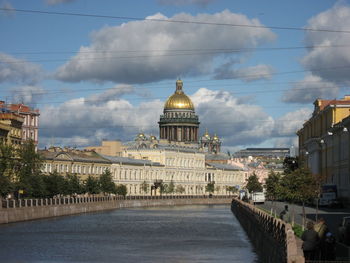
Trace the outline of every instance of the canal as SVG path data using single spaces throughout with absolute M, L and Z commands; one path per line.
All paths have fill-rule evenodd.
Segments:
M 143 262 L 259 262 L 256 254 L 244 231 L 230 210 L 229 205 L 198 205 L 194 206 L 162 207 L 150 208 L 120 209 L 106 212 L 85 214 L 51 219 L 0 225 L 0 262 Z

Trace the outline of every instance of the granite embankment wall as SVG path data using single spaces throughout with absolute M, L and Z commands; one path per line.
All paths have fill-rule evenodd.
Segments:
M 0 224 L 39 219 L 83 213 L 94 212 L 122 208 L 143 207 L 166 206 L 171 206 L 199 204 L 227 204 L 231 203 L 232 197 L 224 196 L 214 196 L 211 198 L 200 196 L 167 196 L 161 197 L 157 196 L 149 197 L 142 197 L 130 197 L 125 199 L 120 197 L 93 197 L 71 198 L 38 199 L 30 200 L 3 200 L 0 209 Z
M 290 224 L 286 224 L 281 220 L 273 217 L 249 204 L 237 199 L 232 199 L 231 209 L 252 242 L 262 262 L 281 263 L 304 263 L 305 261 L 301 250 L 298 249 L 296 239 L 294 233 Z

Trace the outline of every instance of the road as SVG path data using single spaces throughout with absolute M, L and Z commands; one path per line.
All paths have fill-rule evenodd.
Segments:
M 331 232 L 337 235 L 337 230 L 338 226 L 342 221 L 343 217 L 350 217 L 350 207 L 342 208 L 328 208 L 320 207 L 318 213 L 318 218 L 324 218 Z M 288 204 L 291 215 L 294 213 L 295 222 L 302 225 L 302 206 L 289 204 L 282 202 L 274 202 L 274 206 L 273 206 L 271 201 L 267 201 L 263 204 L 257 204 L 255 205 L 269 211 L 273 207 L 275 207 L 277 216 L 284 209 L 284 205 Z M 316 217 L 316 207 L 305 207 L 306 217 L 307 218 L 315 221 Z

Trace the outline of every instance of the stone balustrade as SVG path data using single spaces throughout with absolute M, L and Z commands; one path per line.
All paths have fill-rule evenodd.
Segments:
M 229 196 L 191 196 L 185 195 L 171 196 L 166 195 L 162 196 L 128 196 L 124 198 L 123 196 L 98 196 L 76 197 L 65 197 L 46 199 L 32 199 L 10 200 L 2 200 L 2 206 L 0 206 L 0 224 L 54 217 L 84 213 L 101 211 L 131 207 L 144 207 L 167 206 L 187 205 L 198 204 L 229 204 L 233 198 Z
M 58 205 L 77 204 L 81 203 L 102 202 L 121 200 L 153 200 L 176 199 L 189 199 L 208 198 L 208 195 L 174 195 L 152 196 L 99 196 L 91 195 L 93 196 L 81 197 L 59 197 L 55 198 L 35 199 L 9 199 L 1 200 L 2 208 L 15 208 L 39 206 Z M 217 199 L 220 198 L 233 198 L 230 196 L 214 195 L 209 198 Z
M 295 236 L 290 224 L 287 224 L 281 220 L 273 217 L 250 204 L 246 203 L 234 198 L 231 204 L 231 210 L 237 218 L 251 240 L 263 262 L 294 263 L 304 263 L 305 261 L 303 255 L 298 250 Z

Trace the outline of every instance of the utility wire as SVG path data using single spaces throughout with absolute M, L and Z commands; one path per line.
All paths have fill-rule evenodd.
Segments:
M 105 87 L 101 88 L 96 88 L 70 89 L 65 90 L 59 89 L 50 89 L 50 91 L 43 91 L 33 92 L 29 95 L 36 96 L 62 94 L 77 93 L 87 91 L 102 91 L 117 90 L 118 87 Z M 251 89 L 251 87 L 264 88 L 267 86 L 280 85 L 288 84 L 293 85 L 311 84 L 314 83 L 323 84 L 323 81 L 308 81 L 287 81 L 273 82 L 249 84 L 249 89 Z M 186 90 L 210 87 L 218 87 L 220 88 L 225 87 L 240 88 L 242 86 L 246 87 L 248 84 L 246 83 L 234 83 L 230 84 L 208 84 L 197 86 L 186 85 Z M 169 89 L 169 85 L 175 84 L 169 82 L 169 84 L 151 84 L 150 87 L 146 87 L 132 86 L 133 90 L 129 93 L 125 93 L 126 95 L 129 94 L 134 93 L 140 90 L 145 90 L 147 91 L 157 89 Z M 243 91 L 232 91 L 222 90 L 233 94 L 248 93 L 253 93 L 257 90 Z M 14 90 L 10 93 L 16 95 L 24 94 L 24 95 L 29 93 L 24 90 Z M 207 79 L 209 80 L 197 80 L 200 81 L 209 81 L 207 82 L 216 81 L 221 81 L 217 80 Z M 320 87 L 310 87 L 307 89 L 320 89 Z M 280 89 L 277 91 L 285 91 L 290 89 Z M 301 90 L 305 88 L 295 88 L 295 90 Z M 267 91 L 271 90 L 276 91 L 272 89 L 268 89 Z M 266 89 L 263 90 L 266 91 Z
M 266 29 L 287 30 L 302 31 L 319 32 L 342 33 L 350 33 L 350 31 L 346 30 L 338 30 L 327 28 L 320 29 L 310 28 L 289 27 L 275 26 L 268 26 L 252 25 L 242 24 L 222 23 L 214 22 L 194 21 L 167 19 L 145 18 L 125 16 L 121 16 L 103 15 L 82 13 L 64 12 L 58 12 L 38 10 L 24 9 L 13 9 L 1 7 L 0 10 L 5 11 L 9 11 L 13 12 L 14 11 L 20 13 L 24 13 L 52 15 L 67 16 L 86 17 L 99 18 L 112 19 L 123 20 L 146 21 L 169 23 L 195 24 L 200 25 L 223 26 L 234 27 L 240 27 L 256 29 Z
M 281 75 L 288 74 L 301 73 L 311 71 L 309 70 L 295 70 L 295 71 L 275 72 L 273 72 L 265 74 L 249 74 L 240 76 L 236 76 L 237 80 L 239 78 L 261 77 L 275 75 Z M 313 72 L 323 71 L 336 70 L 341 69 L 345 69 L 350 68 L 350 65 L 333 67 L 325 68 L 320 68 L 312 69 Z M 35 94 L 42 95 L 47 93 L 39 92 L 37 93 L 32 93 Z M 297 82 L 294 83 L 298 84 L 302 84 L 303 83 Z M 233 92 L 234 94 L 238 94 L 237 92 Z M 110 88 L 106 90 L 113 89 L 114 88 Z M 254 91 L 250 93 L 257 93 Z M 83 90 L 80 90 L 76 92 L 79 92 Z M 278 92 L 282 90 L 279 90 L 275 92 Z M 65 91 L 62 91 L 62 93 L 65 93 Z M 98 90 L 96 89 L 90 89 L 93 90 Z M 223 80 L 225 79 L 221 79 L 219 80 Z M 24 92 L 26 91 L 22 91 L 20 92 Z M 319 88 L 318 86 L 316 89 Z M 15 94 L 17 93 L 15 92 L 14 92 Z M 249 95 L 250 92 L 248 92 Z M 303 89 L 305 88 L 300 88 Z M 266 91 L 261 91 L 264 92 Z
M 42 105 L 51 104 L 72 103 L 76 103 L 76 100 L 83 99 L 84 99 L 84 103 L 99 103 L 113 101 L 118 101 L 123 100 L 131 101 L 144 100 L 142 101 L 150 100 L 148 101 L 155 100 L 164 100 L 168 98 L 170 96 L 165 96 L 163 97 L 145 97 L 131 98 L 125 99 L 120 97 L 113 99 L 109 98 L 103 99 L 87 99 L 84 97 L 80 97 L 72 99 L 68 101 L 53 101 L 37 102 L 36 104 Z M 277 90 L 273 89 L 268 89 L 256 91 L 227 91 L 223 90 L 223 92 L 226 92 L 232 95 L 253 94 L 259 94 L 264 93 L 262 94 L 273 93 L 277 93 L 290 90 L 292 89 L 286 88 L 288 89 L 281 89 Z M 309 90 L 318 90 L 321 88 L 317 87 L 314 87 L 310 88 L 306 88 Z M 305 88 L 293 88 L 292 90 L 295 91 L 301 90 L 305 90 Z M 37 95 L 44 95 L 42 94 L 33 94 L 34 96 Z
M 133 50 L 127 51 L 98 51 L 78 52 L 78 54 L 82 54 L 115 53 L 123 52 L 127 53 L 146 52 L 172 52 L 168 54 L 149 54 L 129 56 L 122 56 L 112 57 L 108 56 L 102 57 L 96 57 L 72 58 L 76 61 L 88 61 L 105 62 L 106 60 L 129 59 L 138 59 L 145 58 L 162 57 L 185 56 L 191 56 L 220 54 L 239 53 L 243 52 L 262 51 L 271 51 L 290 50 L 320 48 L 345 48 L 350 46 L 350 45 L 330 45 L 326 46 L 316 46 L 294 47 L 288 47 L 266 48 L 252 48 L 230 49 L 203 49 L 181 50 L 148 50 L 150 51 L 145 50 L 139 51 Z M 60 62 L 67 61 L 67 59 L 64 58 L 60 59 L 42 59 L 22 60 L 10 61 L 4 60 L 0 60 L 0 63 L 7 64 L 37 63 Z M 32 52 L 11 53 L 10 54 L 46 54 L 46 52 L 42 53 L 38 52 L 30 53 Z M 186 52 L 184 53 L 171 53 L 174 52 L 181 52 Z M 188 52 L 192 52 L 197 51 L 196 53 L 186 53 Z
M 343 48 L 350 47 L 350 45 L 344 45 L 311 45 L 307 46 L 275 47 L 269 47 L 261 48 L 257 47 L 245 48 L 213 48 L 207 49 L 203 48 L 199 49 L 147 49 L 141 50 L 143 49 L 137 50 L 104 50 L 82 51 L 77 51 L 81 54 L 95 54 L 101 53 L 105 54 L 116 53 L 127 53 L 150 52 L 195 52 L 199 51 L 206 52 L 213 52 L 218 53 L 223 52 L 231 52 L 233 53 L 257 51 L 264 51 L 293 50 L 304 49 L 327 48 Z M 27 52 L 8 52 L 9 54 L 18 55 L 39 55 L 44 54 L 42 55 L 53 54 L 73 54 L 78 52 L 76 51 L 29 51 Z
M 91 129 L 112 128 L 120 127 L 125 128 L 130 128 L 139 127 L 137 128 L 144 127 L 158 127 L 154 124 L 150 124 L 144 125 L 145 124 L 131 125 L 122 125 L 118 124 L 112 125 L 98 125 L 98 127 L 94 126 L 80 126 L 73 124 L 75 125 L 70 126 L 69 123 L 65 123 L 65 125 L 60 125 L 61 128 L 68 129 L 78 128 L 87 129 Z M 245 123 L 248 121 L 244 120 L 242 120 L 234 123 L 232 122 L 215 122 L 214 124 L 216 125 L 226 126 L 230 127 L 234 125 L 239 125 L 239 123 Z M 289 119 L 284 120 L 278 119 L 279 124 L 280 123 L 289 122 L 287 123 L 296 122 L 303 122 L 305 121 Z M 274 119 L 272 120 L 254 120 L 255 122 L 264 123 L 269 123 L 277 121 Z M 48 127 L 42 126 L 38 128 L 43 130 L 52 129 L 57 129 L 57 127 L 56 126 Z M 291 128 L 289 129 L 294 131 L 297 129 Z M 213 124 L 212 122 L 211 125 L 213 125 Z

